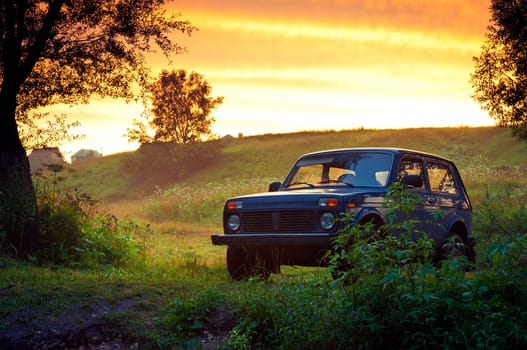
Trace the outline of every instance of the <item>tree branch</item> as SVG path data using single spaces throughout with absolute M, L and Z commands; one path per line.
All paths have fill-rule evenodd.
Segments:
M 48 11 L 43 21 L 42 27 L 37 34 L 34 42 L 28 49 L 27 57 L 20 63 L 19 80 L 20 85 L 26 80 L 31 73 L 36 63 L 41 56 L 46 44 L 47 40 L 49 40 L 51 32 L 59 17 L 61 8 L 65 0 L 56 0 L 54 1 L 50 0 Z

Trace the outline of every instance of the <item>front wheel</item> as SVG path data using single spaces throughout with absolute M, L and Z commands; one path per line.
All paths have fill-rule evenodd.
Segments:
M 269 278 L 270 274 L 273 269 L 265 255 L 261 250 L 256 248 L 236 247 L 228 247 L 226 257 L 228 270 L 231 277 L 235 280 L 244 280 L 250 277 L 260 276 L 264 281 Z

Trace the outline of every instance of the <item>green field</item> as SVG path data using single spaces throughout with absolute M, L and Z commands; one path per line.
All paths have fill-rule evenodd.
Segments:
M 361 130 L 264 135 L 209 142 L 186 163 L 166 168 L 171 162 L 162 151 L 147 159 L 138 152 L 123 153 L 72 165 L 60 175 L 60 181 L 52 185 L 53 192 L 65 193 L 79 189 L 99 202 L 89 210 L 113 214 L 120 222 L 134 222 L 129 232 L 143 252 L 123 266 L 83 266 L 41 263 L 36 256 L 22 262 L 0 256 L 0 343 L 6 340 L 36 348 L 57 344 L 56 348 L 82 346 L 135 346 L 141 348 L 214 348 L 237 349 L 264 348 L 377 348 L 390 343 L 388 328 L 407 323 L 408 336 L 393 341 L 399 346 L 413 344 L 414 348 L 464 347 L 500 348 L 503 344 L 527 345 L 527 321 L 525 305 L 527 286 L 525 260 L 527 217 L 523 205 L 527 200 L 527 146 L 513 138 L 507 128 L 422 128 L 398 130 Z M 377 280 L 368 280 L 368 287 L 358 284 L 347 286 L 336 284 L 326 268 L 284 268 L 282 275 L 272 275 L 269 281 L 232 282 L 224 264 L 225 247 L 212 246 L 209 234 L 220 231 L 223 202 L 230 196 L 266 191 L 269 182 L 282 180 L 297 157 L 306 152 L 346 147 L 401 147 L 435 153 L 452 159 L 458 166 L 474 206 L 478 261 L 475 271 L 463 275 L 447 273 L 442 280 L 403 274 L 402 281 L 386 280 L 389 275 Z M 508 247 L 495 235 L 512 234 Z M 509 262 L 505 257 L 520 253 L 519 260 Z M 423 284 L 417 293 L 413 277 Z M 399 307 L 392 310 L 383 300 Z M 516 323 L 519 329 L 511 329 L 510 323 Z M 382 278 L 384 288 L 377 288 Z M 519 265 L 518 271 L 509 268 Z

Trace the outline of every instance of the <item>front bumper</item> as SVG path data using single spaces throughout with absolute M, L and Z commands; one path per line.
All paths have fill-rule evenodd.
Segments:
M 283 234 L 252 233 L 248 234 L 217 234 L 211 235 L 211 240 L 214 245 L 243 246 L 312 246 L 325 247 L 330 248 L 332 239 L 337 235 L 334 233 L 305 233 Z

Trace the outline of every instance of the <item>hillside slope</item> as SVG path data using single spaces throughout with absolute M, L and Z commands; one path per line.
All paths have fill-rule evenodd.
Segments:
M 196 153 L 195 158 L 181 163 L 192 163 L 193 169 L 182 177 L 176 174 L 171 178 L 169 173 L 162 168 L 172 161 L 166 158 L 161 147 L 155 159 L 145 163 L 140 150 L 103 157 L 89 162 L 72 165 L 66 183 L 67 187 L 79 187 L 99 199 L 110 200 L 141 198 L 159 187 L 166 188 L 176 184 L 190 186 L 213 182 L 220 182 L 226 179 L 271 178 L 281 181 L 293 162 L 302 154 L 318 150 L 353 147 L 400 147 L 419 150 L 446 156 L 455 162 L 466 179 L 467 185 L 480 186 L 477 173 L 483 171 L 490 172 L 501 169 L 520 169 L 521 175 L 527 167 L 526 145 L 513 138 L 508 129 L 492 127 L 464 128 L 423 128 L 392 130 L 363 130 L 316 132 L 305 132 L 286 134 L 272 134 L 232 139 L 228 141 L 214 141 L 201 146 L 205 150 Z M 214 150 L 214 157 L 201 159 L 200 155 Z M 176 164 L 170 171 L 185 169 L 186 164 Z M 159 167 L 158 172 L 152 170 L 152 166 Z

